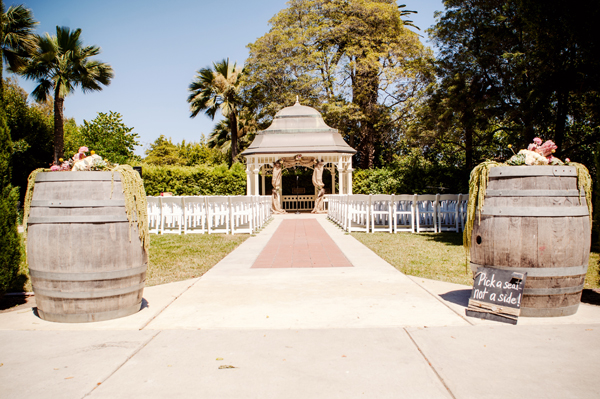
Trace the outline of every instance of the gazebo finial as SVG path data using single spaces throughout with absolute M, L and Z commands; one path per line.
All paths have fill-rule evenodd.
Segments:
M 299 97 L 300 96 L 296 95 L 296 101 L 295 105 L 300 105 L 299 101 Z

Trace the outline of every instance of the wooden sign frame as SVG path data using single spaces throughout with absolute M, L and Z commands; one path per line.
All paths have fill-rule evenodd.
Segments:
M 509 269 L 501 269 L 489 267 L 478 267 L 474 280 L 473 287 L 466 312 L 467 316 L 474 317 L 507 323 L 516 325 L 520 314 L 520 309 L 527 273 L 516 272 Z

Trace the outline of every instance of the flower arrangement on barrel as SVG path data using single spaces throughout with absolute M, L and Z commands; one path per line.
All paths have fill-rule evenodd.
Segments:
M 54 164 L 50 167 L 50 171 L 89 171 L 106 170 L 112 167 L 116 167 L 118 165 L 112 165 L 107 159 L 103 159 L 93 151 L 89 151 L 88 147 L 82 146 L 72 158 L 66 161 L 61 158 L 59 159 L 60 165 Z M 86 156 L 87 151 L 91 152 L 89 156 Z
M 147 252 L 149 244 L 149 237 L 147 221 L 147 204 L 145 191 L 143 182 L 138 172 L 133 169 L 130 165 L 122 165 L 109 163 L 108 159 L 104 159 L 86 146 L 82 146 L 69 160 L 59 159 L 59 164 L 54 163 L 48 168 L 40 168 L 33 171 L 28 178 L 28 185 L 25 197 L 24 206 L 24 214 L 25 240 L 27 233 L 27 222 L 33 197 L 35 182 L 38 174 L 44 172 L 64 172 L 103 171 L 112 173 L 113 181 L 115 172 L 120 174 L 125 200 L 125 205 L 129 221 L 131 226 L 136 223 L 143 248 Z
M 556 152 L 557 146 L 551 139 L 544 142 L 541 138 L 537 137 L 528 145 L 527 149 L 521 149 L 517 154 L 512 149 L 512 145 L 508 145 L 514 155 L 504 163 L 489 160 L 481 163 L 471 171 L 469 183 L 469 196 L 466 225 L 463 234 L 463 241 L 465 248 L 468 254 L 471 244 L 471 235 L 473 230 L 473 226 L 477 213 L 481 214 L 481 210 L 483 206 L 487 187 L 489 180 L 489 173 L 491 168 L 506 166 L 571 166 L 576 168 L 578 187 L 580 193 L 585 194 L 585 201 L 587 202 L 590 218 L 592 214 L 591 194 L 592 190 L 592 181 L 588 169 L 581 163 L 571 162 L 569 158 L 565 158 L 564 162 L 553 155 Z

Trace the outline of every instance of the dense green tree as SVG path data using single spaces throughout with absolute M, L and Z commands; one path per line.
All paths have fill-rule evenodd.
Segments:
M 185 140 L 180 143 L 173 143 L 171 139 L 161 135 L 150 146 L 146 152 L 145 163 L 160 166 L 194 166 L 201 165 L 212 166 L 226 163 L 225 156 L 220 150 L 210 147 L 203 138 L 200 142 L 194 142 L 186 143 Z M 226 121 L 221 122 L 226 124 Z
M 32 93 L 33 99 L 44 103 L 51 94 L 54 100 L 54 162 L 58 163 L 59 158 L 63 157 L 64 137 L 64 118 L 63 113 L 65 97 L 79 87 L 85 92 L 102 90 L 102 85 L 109 85 L 114 74 L 111 66 L 100 61 L 90 59 L 100 53 L 100 48 L 96 46 L 84 46 L 80 39 L 81 29 L 77 29 L 73 31 L 66 27 L 56 27 L 56 36 L 51 36 L 47 33 L 43 36 L 36 36 L 38 48 L 34 52 L 30 60 L 20 73 L 28 79 L 34 80 L 39 83 Z
M 237 118 L 241 102 L 239 94 L 240 78 L 243 72 L 242 68 L 238 68 L 236 63 L 230 64 L 229 59 L 225 59 L 221 61 L 213 64 L 213 68 L 206 68 L 200 69 L 189 87 L 190 94 L 187 101 L 190 105 L 191 115 L 192 118 L 196 117 L 198 113 L 202 111 L 213 120 L 218 110 L 226 118 L 229 123 L 230 133 L 232 138 L 231 143 L 231 155 L 232 163 L 236 161 L 238 150 L 237 144 L 238 138 L 238 125 Z
M 31 10 L 24 7 L 23 5 L 11 6 L 5 12 L 4 1 L 0 0 L 0 98 L 2 98 L 3 92 L 3 74 L 4 64 L 6 63 L 10 71 L 18 73 L 25 64 L 28 57 L 36 49 L 36 42 L 33 33 L 34 26 L 38 24 L 33 18 Z
M 561 158 L 568 157 L 590 165 L 595 150 L 593 145 L 600 140 L 600 57 L 599 38 L 594 34 L 596 21 L 600 15 L 600 3 L 566 6 L 554 0 L 542 3 L 532 0 L 445 0 L 445 12 L 440 14 L 438 22 L 429 33 L 439 51 L 437 64 L 438 82 L 426 106 L 420 110 L 422 117 L 414 129 L 424 145 L 432 145 L 441 142 L 453 145 L 455 150 L 464 150 L 467 170 L 484 157 L 503 157 L 507 155 L 499 147 L 510 143 L 522 149 L 536 136 L 554 140 L 559 147 L 556 155 Z
M 179 152 L 177 146 L 173 144 L 171 138 L 167 139 L 164 135 L 160 135 L 150 146 L 150 148 L 146 150 L 146 157 L 143 159 L 146 163 L 154 165 L 181 165 L 182 161 L 179 156 Z
M 357 157 L 361 167 L 368 168 L 374 165 L 383 146 L 377 146 L 401 134 L 394 128 L 407 114 L 407 110 L 420 101 L 422 92 L 432 77 L 430 64 L 431 54 L 420 42 L 417 34 L 407 29 L 402 22 L 403 10 L 392 0 L 292 0 L 289 5 L 270 20 L 271 30 L 249 46 L 250 56 L 245 67 L 248 75 L 244 82 L 244 97 L 251 106 L 256 108 L 259 120 L 272 118 L 276 111 L 293 103 L 295 96 L 299 95 L 303 104 L 314 106 L 323 112 L 326 121 L 338 129 L 358 151 Z
M 134 129 L 127 126 L 123 123 L 121 114 L 110 110 L 108 114 L 100 112 L 91 122 L 84 120 L 83 125 L 79 127 L 71 134 L 65 134 L 65 152 L 67 156 L 71 156 L 76 153 L 81 146 L 86 146 L 90 151 L 93 150 L 99 155 L 113 163 L 124 164 L 131 160 L 138 159 L 134 152 L 136 146 L 140 145 L 138 141 L 139 135 L 133 131 Z
M 18 273 L 20 261 L 20 241 L 17 229 L 17 204 L 19 195 L 18 189 L 13 187 L 10 183 L 11 175 L 11 166 L 12 142 L 6 120 L 3 100 L 0 98 L 0 295 L 2 295 L 14 281 Z
M 27 179 L 32 170 L 43 167 L 50 167 L 53 151 L 53 131 L 52 116 L 47 114 L 45 110 L 36 103 L 31 104 L 27 103 L 27 93 L 19 87 L 15 79 L 5 79 L 5 105 L 7 124 L 10 130 L 13 143 L 13 153 L 11 162 L 12 168 L 12 185 L 20 187 L 20 198 L 23 199 L 27 185 Z

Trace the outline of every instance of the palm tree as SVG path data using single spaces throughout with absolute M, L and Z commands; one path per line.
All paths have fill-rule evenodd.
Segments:
M 35 36 L 38 47 L 27 64 L 20 73 L 28 79 L 35 80 L 39 83 L 32 93 L 33 98 L 39 102 L 45 102 L 52 90 L 54 101 L 54 161 L 58 164 L 58 159 L 62 157 L 64 144 L 63 117 L 64 98 L 79 86 L 85 92 L 102 90 L 101 85 L 109 85 L 114 74 L 111 65 L 89 58 L 99 54 L 101 50 L 96 46 L 84 46 L 80 39 L 81 29 L 71 30 L 67 27 L 56 27 L 57 36 L 51 36 L 47 33 L 43 36 Z
M 18 73 L 25 64 L 28 57 L 36 48 L 35 36 L 33 34 L 33 28 L 39 23 L 34 20 L 30 9 L 25 8 L 24 5 L 10 6 L 5 13 L 4 2 L 0 0 L 0 99 L 3 98 L 3 70 L 5 62 L 8 66 L 8 70 L 12 72 Z
M 251 112 L 247 110 L 242 110 L 237 117 L 238 149 L 243 150 L 249 146 L 253 140 L 258 129 L 258 124 L 255 115 Z M 228 153 L 231 149 L 231 128 L 229 122 L 226 120 L 220 120 L 214 127 L 207 142 L 208 148 L 215 148 L 219 150 L 223 153 Z
M 240 83 L 240 78 L 243 72 L 242 68 L 238 68 L 236 62 L 231 66 L 228 58 L 213 64 L 213 69 L 209 68 L 211 67 L 200 69 L 189 87 L 190 95 L 187 100 L 190 104 L 191 118 L 194 118 L 200 111 L 204 111 L 213 121 L 218 109 L 228 121 L 231 135 L 231 149 L 232 163 L 236 161 L 238 150 L 237 143 L 238 139 L 237 110 L 241 102 L 240 98 L 238 94 Z

